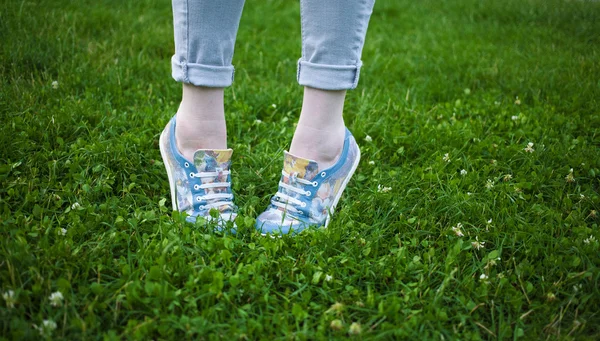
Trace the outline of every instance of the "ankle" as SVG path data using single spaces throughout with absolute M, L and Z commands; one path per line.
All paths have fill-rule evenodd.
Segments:
M 345 127 L 342 125 L 333 129 L 329 129 L 325 130 L 307 126 L 298 125 L 290 148 L 290 153 L 296 156 L 316 161 L 319 165 L 319 169 L 325 169 L 331 167 L 339 158 L 343 147 L 345 132 Z
M 180 151 L 187 159 L 191 160 L 196 150 L 201 149 L 227 149 L 227 138 L 223 99 L 223 88 L 214 88 L 198 87 L 188 84 L 184 84 L 182 100 L 177 113 L 175 132 L 176 144 Z
M 204 121 L 197 121 L 181 120 L 177 115 L 175 130 L 175 138 L 177 147 L 184 157 L 189 160 L 193 160 L 194 154 L 198 149 L 227 149 L 227 142 L 226 125 L 224 120 Z

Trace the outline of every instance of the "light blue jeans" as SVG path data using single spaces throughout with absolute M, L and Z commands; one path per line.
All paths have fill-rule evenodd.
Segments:
M 357 86 L 361 65 L 361 54 L 369 21 L 375 0 L 300 0 L 302 33 L 302 54 L 297 67 L 297 79 L 300 85 L 326 90 L 337 90 L 352 89 Z M 174 21 L 175 53 L 172 59 L 172 75 L 175 80 L 199 86 L 212 87 L 226 87 L 232 84 L 234 72 L 232 61 L 236 36 L 245 0 L 172 0 Z

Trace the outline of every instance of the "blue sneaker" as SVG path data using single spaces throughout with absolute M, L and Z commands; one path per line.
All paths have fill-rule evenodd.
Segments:
M 220 228 L 224 227 L 227 221 L 233 221 L 236 216 L 237 207 L 233 203 L 233 195 L 231 189 L 231 179 L 230 170 L 232 149 L 216 150 L 199 149 L 195 152 L 193 162 L 185 158 L 179 151 L 176 145 L 175 134 L 175 117 L 173 117 L 162 132 L 160 138 L 160 150 L 169 180 L 173 210 L 187 213 L 186 220 L 193 223 L 200 217 L 204 218 L 208 221 L 214 221 L 213 217 L 209 214 L 211 209 L 219 210 L 219 216 L 217 224 Z
M 261 233 L 286 234 L 292 231 L 296 234 L 310 226 L 327 227 L 337 204 L 347 184 L 358 166 L 360 158 L 360 150 L 350 131 L 346 129 L 345 140 L 341 155 L 335 165 L 327 169 L 320 170 L 317 162 L 295 156 L 284 151 L 284 164 L 278 191 L 272 198 L 269 207 L 257 218 L 256 227 Z

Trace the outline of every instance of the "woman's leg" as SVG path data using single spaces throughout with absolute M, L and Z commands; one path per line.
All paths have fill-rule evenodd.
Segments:
M 223 100 L 223 88 L 232 84 L 234 69 L 231 64 L 236 36 L 245 0 L 173 0 L 174 31 L 176 52 L 172 59 L 172 75 L 175 80 L 184 83 L 182 100 L 176 118 L 176 134 L 177 145 L 184 156 L 191 160 L 196 149 L 222 149 L 227 147 L 226 129 Z
M 345 129 L 344 121 L 342 116 L 346 91 L 357 86 L 361 64 L 361 55 L 369 20 L 375 0 L 344 1 L 301 0 L 302 40 L 302 56 L 298 64 L 298 83 L 305 86 L 303 105 L 300 118 L 290 148 L 292 154 L 317 161 L 321 168 L 333 165 L 340 153 L 344 139 Z
M 230 170 L 232 150 L 227 148 L 223 98 L 223 88 L 231 85 L 234 71 L 231 64 L 236 35 L 244 2 L 240 0 L 173 0 L 173 7 L 175 42 L 175 54 L 172 59 L 172 74 L 174 79 L 183 83 L 183 96 L 176 117 L 171 119 L 161 134 L 159 145 L 169 182 L 173 209 L 187 214 L 187 221 L 197 222 L 198 218 L 210 221 L 216 221 L 221 226 L 235 219 L 237 208 L 233 202 L 234 196 L 231 189 L 231 175 Z M 219 210 L 219 217 L 215 219 L 209 212 L 214 209 Z
M 289 153 L 284 153 L 284 165 L 277 193 L 273 196 L 270 206 L 257 219 L 255 227 L 264 233 L 287 233 L 292 230 L 298 232 L 309 226 L 327 226 L 338 202 L 360 159 L 360 151 L 353 136 L 345 127 L 342 115 L 346 90 L 356 88 L 361 64 L 360 58 L 370 16 L 375 0 L 301 0 L 302 32 L 302 57 L 298 64 L 298 82 L 305 87 L 302 110 Z

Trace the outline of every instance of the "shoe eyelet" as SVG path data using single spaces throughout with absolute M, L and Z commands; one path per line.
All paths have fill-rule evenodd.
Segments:
M 198 202 L 202 201 L 202 199 L 199 195 L 196 199 Z
M 195 186 L 194 184 L 194 189 L 197 190 L 201 189 L 200 188 L 200 186 L 196 184 Z
M 301 205 L 301 207 L 305 208 L 307 204 L 304 202 L 302 202 Z
M 326 175 L 325 171 L 324 173 L 323 171 L 321 174 L 321 177 L 325 177 Z
M 184 164 L 187 169 L 189 166 L 190 166 L 188 162 L 184 162 L 186 163 Z
M 192 171 L 190 174 L 189 172 L 189 177 L 194 178 L 194 174 Z
M 309 191 L 306 191 L 305 194 L 305 195 L 309 197 L 313 194 Z
M 317 187 L 318 186 L 318 182 L 316 181 L 315 180 L 312 184 L 313 187 Z

